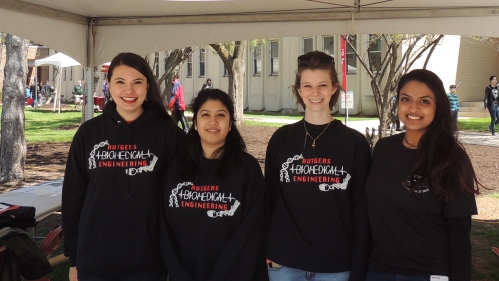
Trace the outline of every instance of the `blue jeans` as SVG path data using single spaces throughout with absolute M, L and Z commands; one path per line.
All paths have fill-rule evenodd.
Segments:
M 430 281 L 430 276 L 432 275 L 407 275 L 403 274 L 385 273 L 370 271 L 369 270 L 367 277 L 365 281 Z
M 493 104 L 487 107 L 491 118 L 491 123 L 489 127 L 491 133 L 494 134 L 495 134 L 495 125 L 498 125 L 499 123 L 499 105 L 497 104 Z
M 350 275 L 350 271 L 337 273 L 320 273 L 310 272 L 284 266 L 282 266 L 275 268 L 268 268 L 269 281 L 306 281 L 310 280 L 315 281 L 348 281 Z
M 458 124 L 458 116 L 459 110 L 451 110 L 451 117 L 453 121 L 454 123 L 455 121 L 455 125 L 453 122 L 452 127 L 452 131 L 454 134 L 457 130 Z
M 147 275 L 136 275 L 120 276 L 112 277 L 90 278 L 88 279 L 78 278 L 79 281 L 166 281 L 167 279 L 167 274 L 151 274 Z

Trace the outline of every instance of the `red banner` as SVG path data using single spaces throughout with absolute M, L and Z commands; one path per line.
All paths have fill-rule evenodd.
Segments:
M 342 36 L 340 36 L 340 51 L 341 55 L 342 79 L 342 86 L 345 91 L 347 91 L 347 79 L 346 75 L 347 71 L 346 50 L 346 42 Z

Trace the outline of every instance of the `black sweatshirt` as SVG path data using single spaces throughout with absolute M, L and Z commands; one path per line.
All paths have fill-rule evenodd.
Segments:
M 270 223 L 267 247 L 267 259 L 282 265 L 307 271 L 323 273 L 334 273 L 351 271 L 350 280 L 364 280 L 367 269 L 368 254 L 369 228 L 364 188 L 371 158 L 369 146 L 364 136 L 358 132 L 345 126 L 339 120 L 334 120 L 321 136 L 317 138 L 327 125 L 306 124 L 308 132 L 316 139 L 316 147 L 312 147 L 313 140 L 308 136 L 305 145 L 305 136 L 304 119 L 294 124 L 283 126 L 274 133 L 268 145 L 265 170 L 269 207 L 273 212 Z
M 162 229 L 162 247 L 165 260 L 170 276 L 170 281 L 235 281 L 268 280 L 266 272 L 264 257 L 261 252 L 263 239 L 264 215 L 264 181 L 261 169 L 256 159 L 245 153 L 243 165 L 237 170 L 230 172 L 224 180 L 214 176 L 220 162 L 214 159 L 203 159 L 198 175 L 198 179 L 191 182 L 183 179 L 179 176 L 175 165 L 171 166 L 168 172 L 163 198 Z
M 383 272 L 405 274 L 448 275 L 452 281 L 471 280 L 471 244 L 470 239 L 471 215 L 476 214 L 477 210 L 474 195 L 463 193 L 460 188 L 456 188 L 452 198 L 447 202 L 438 200 L 430 184 L 426 184 L 412 195 L 408 195 L 408 183 L 411 171 L 415 162 L 417 150 L 409 149 L 402 144 L 404 133 L 379 140 L 374 150 L 372 167 L 366 186 L 369 216 L 373 237 L 373 249 L 370 256 L 369 270 Z M 458 186 L 457 179 L 453 183 Z
M 147 102 L 143 103 L 144 113 L 130 125 L 117 114 L 115 102 L 107 103 L 102 115 L 83 123 L 73 138 L 67 162 L 63 185 L 62 202 L 62 219 L 64 238 L 64 254 L 70 258 L 70 264 L 77 267 L 79 277 L 91 278 L 114 275 L 165 272 L 159 248 L 159 234 L 158 220 L 160 195 L 164 174 L 175 155 L 179 144 L 185 135 L 180 129 Z

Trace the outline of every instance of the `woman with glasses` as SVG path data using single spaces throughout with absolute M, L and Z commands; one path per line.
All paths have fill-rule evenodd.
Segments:
M 367 269 L 368 251 L 368 223 L 364 187 L 370 162 L 370 149 L 365 137 L 357 131 L 349 128 L 331 116 L 331 111 L 339 97 L 341 87 L 338 80 L 333 57 L 315 50 L 299 57 L 295 83 L 293 87 L 293 93 L 298 102 L 305 110 L 305 117 L 299 122 L 281 127 L 274 134 L 268 144 L 265 167 L 266 187 L 271 215 L 267 245 L 267 261 L 270 280 L 337 280 L 364 280 Z
M 480 186 L 469 158 L 462 146 L 453 135 L 450 107 L 442 81 L 432 72 L 420 69 L 409 72 L 401 78 L 397 89 L 398 111 L 399 118 L 406 126 L 406 133 L 384 138 L 378 141 L 374 150 L 372 166 L 366 185 L 369 216 L 373 237 L 373 248 L 370 255 L 368 281 L 386 281 L 405 280 L 409 281 L 436 280 L 467 281 L 471 280 L 471 245 L 470 240 L 471 216 L 477 213 L 474 194 L 478 194 Z

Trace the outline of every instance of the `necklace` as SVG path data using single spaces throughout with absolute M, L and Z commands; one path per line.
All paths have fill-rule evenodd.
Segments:
M 407 144 L 411 147 L 417 148 L 417 145 L 414 145 L 408 142 L 406 138 L 406 135 L 404 135 L 404 140 L 406 143 Z
M 304 147 L 305 149 L 307 139 L 307 135 L 308 136 L 313 140 L 312 147 L 315 148 L 316 142 L 316 141 L 327 129 L 330 124 L 331 124 L 332 120 L 328 123 L 324 130 L 315 138 L 310 135 L 306 127 L 305 121 L 303 118 L 303 122 L 306 133 L 304 143 Z

